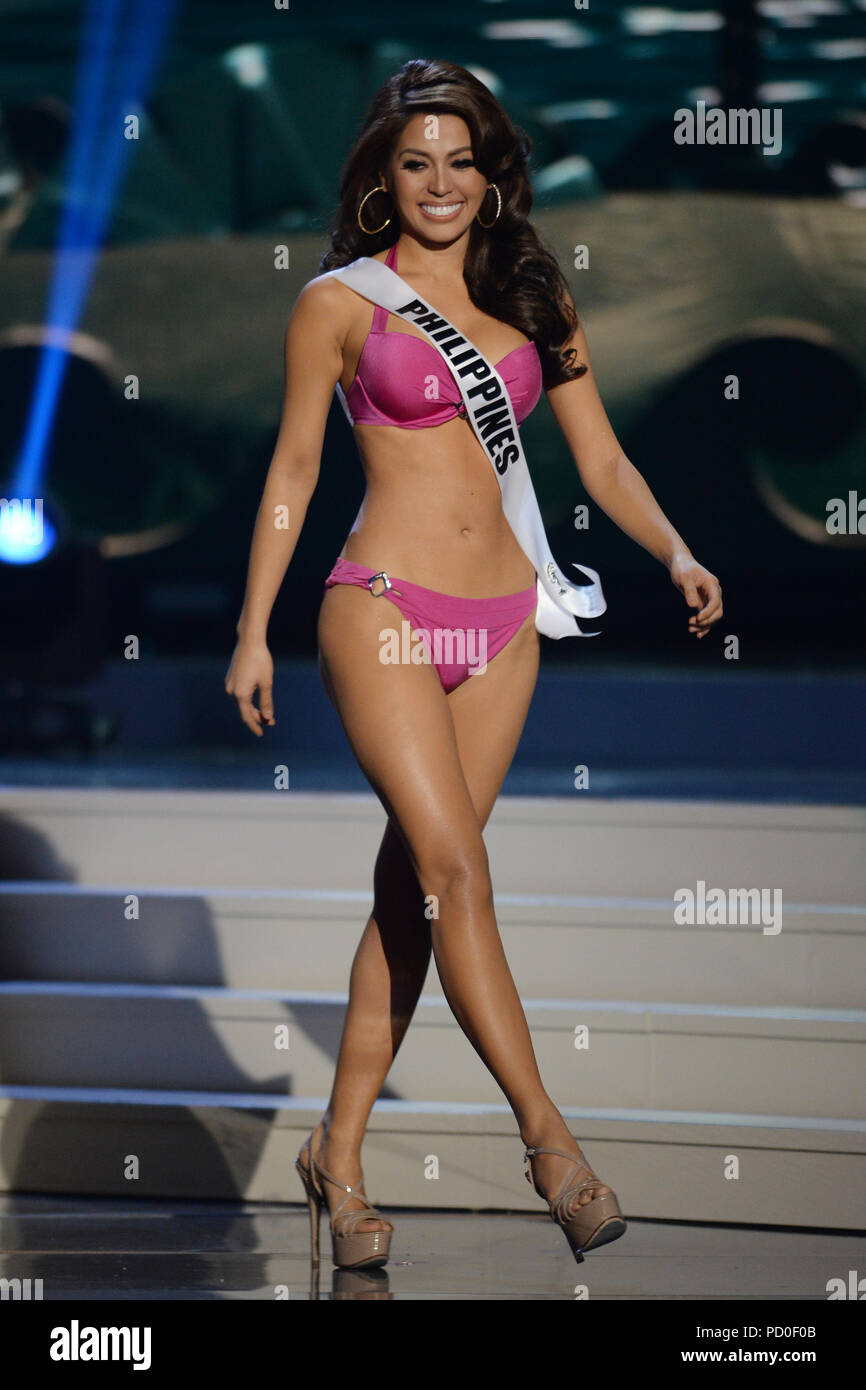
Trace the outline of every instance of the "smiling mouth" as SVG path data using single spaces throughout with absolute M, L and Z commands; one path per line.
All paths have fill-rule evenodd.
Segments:
M 421 209 L 426 215 L 441 219 L 443 219 L 453 216 L 462 209 L 465 204 L 461 202 L 446 204 L 420 204 Z

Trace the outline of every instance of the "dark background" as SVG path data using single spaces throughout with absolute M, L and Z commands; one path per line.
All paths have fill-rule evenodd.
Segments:
M 274 6 L 187 2 L 178 7 L 105 236 L 55 422 L 45 496 L 63 529 L 60 549 L 40 566 L 0 567 L 0 669 L 14 697 L 3 746 L 13 752 L 68 742 L 63 717 L 54 713 L 36 734 L 14 700 L 105 696 L 124 680 L 123 640 L 137 633 L 151 672 L 203 670 L 200 721 L 178 720 L 169 741 L 238 744 L 249 735 L 215 714 L 242 597 L 252 527 L 280 416 L 284 327 L 300 288 L 316 272 L 336 200 L 340 167 L 375 88 L 409 56 L 445 57 L 474 68 L 532 137 L 537 227 L 560 259 L 584 322 L 602 397 L 622 444 L 695 554 L 723 580 L 726 617 L 702 644 L 687 638 L 685 606 L 661 567 L 592 507 L 589 531 L 573 530 L 573 507 L 584 499 L 573 463 L 544 401 L 522 432 L 552 546 L 562 566 L 578 559 L 600 570 L 609 606 L 601 639 L 543 644 L 543 670 L 575 678 L 677 679 L 731 684 L 761 677 L 857 681 L 863 666 L 864 535 L 828 536 L 824 522 L 829 498 L 866 495 L 866 235 L 866 15 L 857 5 L 695 6 L 496 4 Z M 83 6 L 0 1 L 0 189 L 0 479 L 9 470 L 28 412 L 60 214 Z M 336 401 L 328 426 L 320 482 L 271 622 L 271 646 L 278 660 L 312 660 L 320 590 L 362 498 L 362 475 L 350 433 Z M 672 113 L 702 97 L 710 105 L 780 108 L 783 150 L 675 145 Z M 145 741 L 154 706 L 130 688 L 87 741 Z M 824 686 L 815 717 L 826 740 L 841 686 Z M 779 735 L 803 742 L 794 699 Z M 124 400 L 122 381 L 133 372 L 142 383 L 139 401 Z M 574 247 L 589 247 L 589 269 L 573 269 Z M 724 379 L 738 376 L 740 400 L 724 400 Z M 289 269 L 274 268 L 275 246 L 288 247 Z M 727 636 L 739 640 L 738 660 L 725 658 Z

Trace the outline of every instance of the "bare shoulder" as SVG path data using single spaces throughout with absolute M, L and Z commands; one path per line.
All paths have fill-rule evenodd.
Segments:
M 307 282 L 297 299 L 295 313 L 301 312 L 305 316 L 325 316 L 339 318 L 351 313 L 351 303 L 355 297 L 352 292 L 337 279 L 327 272 Z
M 290 316 L 287 332 L 290 343 L 297 345 L 299 349 L 310 349 L 317 345 L 334 351 L 341 350 L 350 331 L 357 308 L 353 302 L 357 297 L 334 277 L 325 274 L 309 280 L 301 291 Z
M 311 280 L 305 285 L 298 298 L 293 317 L 299 317 L 308 324 L 328 322 L 342 342 L 362 312 L 363 297 L 346 285 L 334 272 L 326 272 Z

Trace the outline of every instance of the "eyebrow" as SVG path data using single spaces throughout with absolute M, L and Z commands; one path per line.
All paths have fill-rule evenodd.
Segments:
M 424 157 L 429 157 L 429 151 L 422 150 L 408 147 L 400 151 L 400 156 L 408 153 L 412 153 L 420 155 Z M 471 145 L 467 145 L 453 150 L 449 152 L 449 157 L 452 157 L 467 150 L 471 152 Z

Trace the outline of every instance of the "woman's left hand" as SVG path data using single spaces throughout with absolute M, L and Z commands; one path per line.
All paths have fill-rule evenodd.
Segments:
M 672 562 L 669 571 L 673 582 L 683 595 L 689 607 L 697 610 L 689 619 L 688 627 L 690 632 L 696 634 L 699 639 L 705 636 L 711 627 L 723 614 L 721 588 L 718 579 L 690 556 L 677 555 Z

